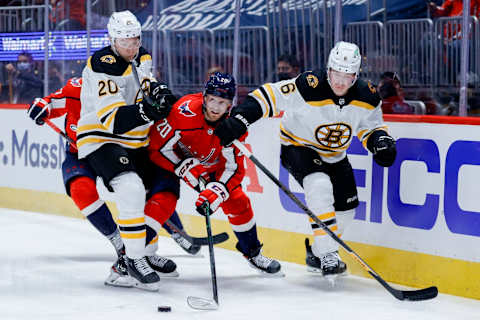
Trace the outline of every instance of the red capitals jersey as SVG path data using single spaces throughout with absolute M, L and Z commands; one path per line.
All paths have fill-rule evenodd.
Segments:
M 221 146 L 219 138 L 213 134 L 214 127 L 206 121 L 202 110 L 203 100 L 202 92 L 185 96 L 176 102 L 167 118 L 156 122 L 150 131 L 150 142 L 149 149 L 150 159 L 159 166 L 173 173 L 176 165 L 186 158 L 194 157 L 202 163 L 206 170 L 206 175 L 215 174 L 215 180 L 224 183 L 229 191 L 240 185 L 245 173 L 244 158 L 234 146 L 226 147 Z M 246 133 L 239 141 L 245 141 Z
M 76 142 L 76 137 L 77 123 L 80 116 L 80 111 L 81 107 L 80 100 L 80 95 L 82 82 L 82 78 L 71 78 L 64 87 L 49 95 L 41 99 L 38 103 L 50 104 L 50 113 L 48 117 L 50 119 L 60 117 L 66 114 L 65 123 L 65 132 L 72 140 Z M 76 148 L 69 147 L 70 152 L 77 152 Z

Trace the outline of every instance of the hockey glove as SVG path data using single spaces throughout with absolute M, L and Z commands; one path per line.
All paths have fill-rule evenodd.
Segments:
M 201 163 L 195 158 L 187 158 L 178 164 L 175 169 L 175 174 L 183 179 L 190 187 L 195 188 L 199 183 L 199 178 L 204 171 L 205 173 L 205 169 Z
M 197 212 L 203 215 L 207 215 L 204 208 L 205 203 L 209 203 L 210 214 L 214 213 L 218 208 L 221 204 L 229 198 L 229 193 L 225 185 L 219 182 L 211 182 L 206 185 L 206 189 L 201 192 L 198 197 L 195 204 L 197 208 Z
M 367 143 L 367 147 L 373 154 L 373 158 L 378 165 L 385 167 L 390 167 L 393 163 L 396 157 L 396 151 L 395 140 L 384 131 L 380 130 L 371 134 Z
M 140 113 L 145 115 L 149 119 L 152 121 L 162 120 L 168 116 L 170 112 L 172 107 L 177 100 L 177 99 L 168 88 L 166 84 L 156 82 L 152 82 L 148 94 L 152 101 L 152 104 L 148 103 L 145 98 L 140 104 L 139 102 Z
M 40 98 L 36 98 L 32 104 L 30 106 L 27 112 L 28 116 L 33 120 L 34 120 L 37 125 L 43 125 L 45 121 L 43 120 L 49 117 L 50 111 L 50 104 L 47 103 L 44 99 Z
M 231 144 L 234 140 L 239 138 L 246 133 L 248 127 L 248 123 L 244 117 L 239 114 L 225 119 L 218 124 L 213 133 L 220 138 L 220 142 L 222 146 L 227 146 Z

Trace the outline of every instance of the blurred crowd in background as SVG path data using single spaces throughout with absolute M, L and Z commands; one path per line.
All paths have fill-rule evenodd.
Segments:
M 418 48 L 432 54 L 430 58 L 419 55 L 403 57 L 403 62 L 388 63 L 389 55 L 384 51 L 373 50 L 370 46 L 364 50 L 359 42 L 364 58 L 361 75 L 374 83 L 383 99 L 383 112 L 387 114 L 419 114 L 458 115 L 459 59 L 461 32 L 458 19 L 443 25 L 439 35 L 423 34 L 417 43 Z M 198 37 L 162 32 L 160 36 L 154 73 L 157 78 L 169 82 L 178 95 L 201 90 L 201 84 L 210 73 L 219 70 L 232 72 L 232 52 L 230 35 L 222 35 L 218 32 L 207 36 L 213 38 L 203 41 Z M 271 45 L 255 49 L 271 59 L 263 63 L 249 47 L 263 43 L 257 39 L 257 44 L 250 44 L 256 35 L 244 41 L 240 47 L 238 78 L 240 100 L 254 87 L 268 81 L 276 81 L 293 77 L 304 71 L 321 67 L 324 60 L 319 58 L 315 61 L 315 50 L 327 51 L 334 45 L 332 41 L 305 48 L 300 45 L 277 46 L 274 38 Z M 44 61 L 33 57 L 28 51 L 21 51 L 15 61 L 0 61 L 0 103 L 30 103 L 35 97 L 44 96 Z M 86 0 L 50 0 L 48 18 L 50 31 L 78 31 L 86 29 Z M 480 46 L 480 29 L 472 28 L 470 51 L 471 67 L 468 72 L 467 109 L 469 117 L 480 115 L 480 74 L 475 70 L 480 70 L 477 54 Z M 86 61 L 82 59 L 48 60 L 48 87 L 50 92 L 62 87 L 69 78 L 80 76 Z M 105 29 L 112 7 L 104 4 L 114 2 L 115 11 L 130 9 L 134 13 L 148 6 L 149 0 L 98 1 L 91 1 L 91 29 Z M 459 0 L 431 1 L 425 4 L 426 15 L 433 21 L 447 17 L 457 17 L 462 14 L 463 1 Z M 2 1 L 0 12 L 0 33 L 14 32 L 5 24 L 8 19 L 4 15 L 14 11 L 3 10 L 9 6 L 38 6 L 46 4 L 43 0 Z M 22 19 L 20 30 L 42 31 L 44 26 L 41 21 Z M 480 13 L 480 0 L 470 0 L 473 23 L 477 26 Z M 152 51 L 152 31 L 145 31 L 142 41 L 147 50 Z M 434 79 L 429 72 L 431 67 L 448 69 Z M 297 35 L 298 29 L 294 30 L 282 30 L 288 37 Z M 355 33 L 346 34 L 346 40 L 356 42 Z M 166 41 L 172 44 L 168 56 L 164 49 Z M 435 37 L 441 37 L 441 47 L 434 46 Z M 411 70 L 415 67 L 423 70 L 419 76 Z M 269 33 L 277 36 L 281 33 L 277 28 Z M 382 59 L 381 67 L 376 67 L 378 59 Z M 228 44 L 218 45 L 220 38 Z M 180 39 L 187 39 L 186 42 L 175 44 Z M 190 55 L 184 52 L 185 47 L 189 47 Z M 442 83 L 442 74 L 449 82 Z M 209 54 L 213 55 L 211 59 L 204 58 Z M 433 55 L 434 62 L 429 61 Z

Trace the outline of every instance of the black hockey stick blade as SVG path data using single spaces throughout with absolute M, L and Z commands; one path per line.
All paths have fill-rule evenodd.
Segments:
M 174 223 L 167 219 L 166 223 L 168 227 L 169 227 L 176 232 L 182 235 L 186 240 L 195 245 L 204 246 L 208 245 L 208 241 L 207 237 L 192 237 L 187 234 L 184 230 L 180 230 Z M 224 232 L 214 235 L 213 236 L 213 243 L 216 244 L 222 243 L 228 240 L 230 236 L 225 232 Z
M 225 232 L 223 232 L 212 236 L 213 240 L 213 244 L 217 244 L 222 243 L 228 240 L 229 239 L 229 235 Z M 199 245 L 204 246 L 208 245 L 208 242 L 207 237 L 192 237 L 192 240 L 195 245 Z
M 427 300 L 435 298 L 438 294 L 438 289 L 436 286 L 432 286 L 424 289 L 415 290 L 411 291 L 401 291 L 403 296 L 403 300 L 416 301 Z
M 399 300 L 418 301 L 427 300 L 435 298 L 438 294 L 438 289 L 435 285 L 427 288 L 415 290 L 406 290 L 404 291 L 396 289 L 392 287 L 382 278 L 372 270 L 367 270 L 368 273 L 374 278 L 388 291 L 396 298 Z

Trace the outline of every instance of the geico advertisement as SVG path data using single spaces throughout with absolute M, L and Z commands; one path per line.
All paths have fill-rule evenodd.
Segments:
M 373 159 L 356 138 L 347 152 L 354 170 L 360 202 L 355 214 L 355 219 L 344 235 L 344 239 L 353 241 L 471 261 L 480 261 L 480 205 L 478 187 L 480 180 L 480 141 L 476 141 L 474 137 L 480 137 L 480 127 L 467 125 L 403 123 L 389 122 L 389 131 L 397 140 L 397 158 L 392 168 L 384 168 L 376 164 Z M 300 233 L 311 234 L 306 215 L 275 185 L 258 169 L 253 169 L 254 165 L 247 160 L 247 176 L 243 183 L 251 199 L 258 224 L 265 227 Z M 279 119 L 260 120 L 252 126 L 247 141 L 256 157 L 304 202 L 304 195 L 300 187 L 280 164 Z M 182 212 L 194 210 L 192 203 L 196 196 L 184 187 L 182 197 L 189 200 L 180 202 Z
M 480 127 L 464 125 L 389 122 L 390 132 L 397 140 L 397 159 L 392 167 L 384 168 L 377 165 L 370 154 L 355 139 L 347 153 L 354 168 L 360 202 L 355 214 L 355 220 L 344 235 L 344 239 L 375 245 L 426 253 L 470 261 L 480 261 L 480 205 L 478 189 L 480 178 L 480 139 Z M 61 175 L 61 164 L 64 158 L 65 144 L 61 137 L 48 126 L 36 126 L 26 115 L 25 110 L 1 110 L 0 125 L 0 158 L 1 186 L 64 193 Z M 258 226 L 300 233 L 311 234 L 307 216 L 251 162 L 246 160 L 247 173 L 243 185 L 251 200 Z M 305 197 L 300 187 L 280 164 L 279 119 L 263 119 L 251 127 L 247 143 L 257 158 L 303 201 Z M 180 213 L 196 214 L 194 208 L 196 193 L 183 184 L 178 209 Z M 222 212 L 217 212 L 212 218 L 226 219 Z M 62 128 L 62 118 L 55 122 Z

